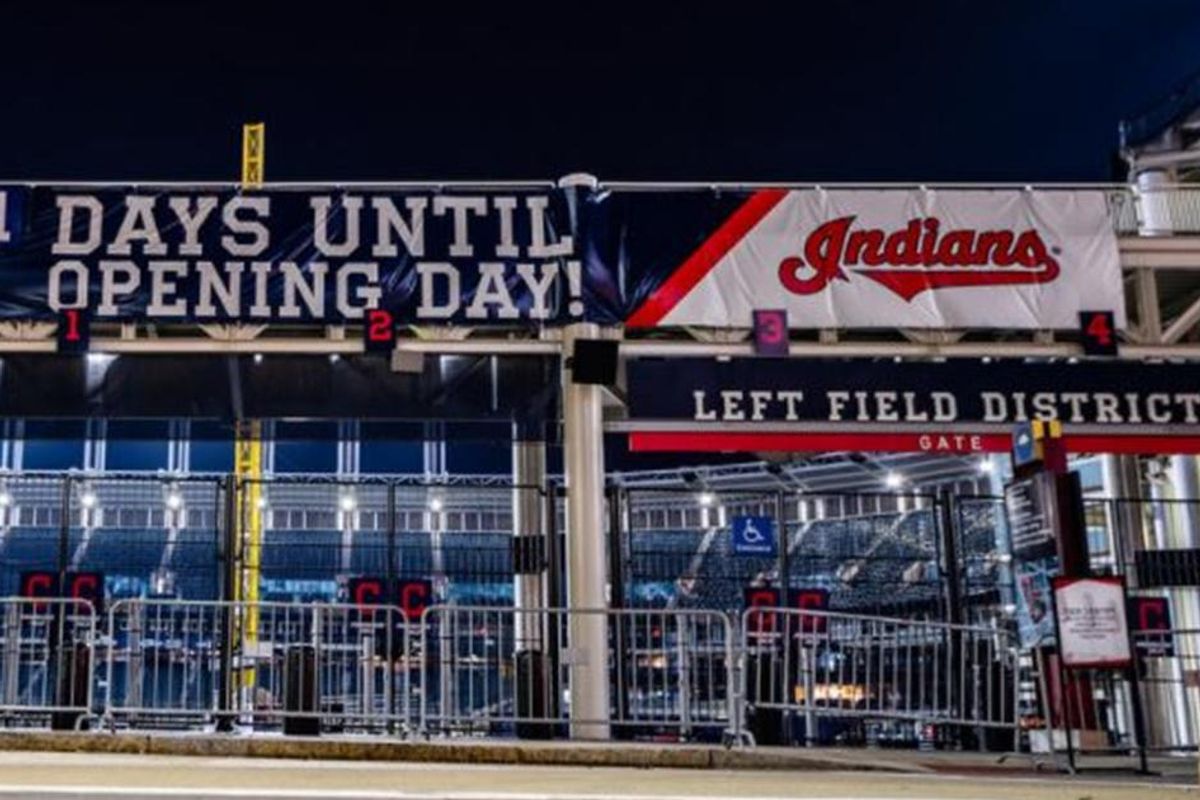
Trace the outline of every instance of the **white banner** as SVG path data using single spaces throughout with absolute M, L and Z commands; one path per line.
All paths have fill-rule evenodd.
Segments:
M 1055 582 L 1055 608 L 1059 631 L 1059 646 L 1064 665 L 1071 668 L 1104 667 L 1120 668 L 1128 665 L 1132 658 L 1126 610 L 1124 586 L 1120 578 L 1057 578 Z
M 689 278 L 675 284 L 672 307 L 657 322 L 662 325 L 750 326 L 754 309 L 787 309 L 790 327 L 801 328 L 975 328 L 1076 329 L 1080 311 L 1113 311 L 1118 328 L 1126 324 L 1117 242 L 1103 191 L 981 190 L 764 190 L 757 193 L 676 272 Z

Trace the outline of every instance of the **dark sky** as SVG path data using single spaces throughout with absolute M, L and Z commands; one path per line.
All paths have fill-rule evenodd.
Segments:
M 267 122 L 269 179 L 550 178 L 581 169 L 606 179 L 885 180 L 1104 180 L 1112 177 L 1118 121 L 1167 94 L 1200 67 L 1200 3 L 1190 0 L 1060 2 L 1012 0 L 746 3 L 562 2 L 543 8 L 500 0 L 479 7 L 436 0 L 368 5 L 339 0 L 275 5 L 221 14 L 214 3 L 0 1 L 0 179 L 235 179 L 241 122 L 261 117 Z

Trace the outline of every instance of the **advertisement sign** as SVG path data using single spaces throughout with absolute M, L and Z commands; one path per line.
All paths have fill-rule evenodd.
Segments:
M 1075 329 L 1081 310 L 1113 311 L 1117 329 L 1126 324 L 1116 241 L 1103 191 L 1015 190 L 765 190 L 556 187 L 547 185 L 362 188 L 314 187 L 0 185 L 0 320 L 61 318 L 70 310 L 91 321 L 362 323 L 367 310 L 386 310 L 395 324 L 562 325 L 582 320 L 635 327 L 698 326 L 751 328 L 755 310 L 772 310 L 792 328 L 932 328 Z M 777 325 L 771 342 L 787 342 Z
M 1082 364 L 963 360 L 934 362 L 881 359 L 751 359 L 671 358 L 630 360 L 627 364 L 630 445 L 634 450 L 854 450 L 976 453 L 1009 451 L 1013 426 L 1033 419 L 1063 421 L 1066 447 L 1077 452 L 1200 452 L 1200 386 L 1195 365 L 1116 362 Z
M 1137 653 L 1141 657 L 1173 657 L 1176 653 L 1170 602 L 1168 597 L 1130 597 L 1128 604 L 1128 615 Z
M 1004 486 L 1004 506 L 1014 559 L 1022 562 L 1057 555 L 1056 533 L 1058 524 L 1055 475 L 1049 473 L 1039 473 L 1025 479 L 1012 481 Z
M 1097 191 L 825 190 L 763 189 L 750 195 L 694 252 L 630 317 L 631 326 L 680 325 L 748 327 L 754 308 L 785 308 L 794 327 L 818 328 L 939 327 L 1075 328 L 1083 309 L 1112 309 L 1117 327 L 1125 324 L 1118 249 L 1105 194 Z
M 1124 579 L 1119 577 L 1075 578 L 1059 577 L 1054 579 L 1055 614 L 1058 625 L 1058 642 L 1063 665 L 1069 668 L 1125 668 L 1131 665 L 1132 655 L 1127 617 Z

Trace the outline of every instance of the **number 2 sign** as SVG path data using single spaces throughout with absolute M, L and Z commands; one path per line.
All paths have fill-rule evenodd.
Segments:
M 762 356 L 787 356 L 789 352 L 789 338 L 787 314 L 786 310 L 753 310 L 753 317 L 756 354 Z

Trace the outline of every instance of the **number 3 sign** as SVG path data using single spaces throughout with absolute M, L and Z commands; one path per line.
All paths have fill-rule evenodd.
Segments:
M 754 310 L 753 316 L 755 343 L 755 351 L 758 356 L 787 356 L 789 352 L 789 336 L 787 314 L 786 310 Z

